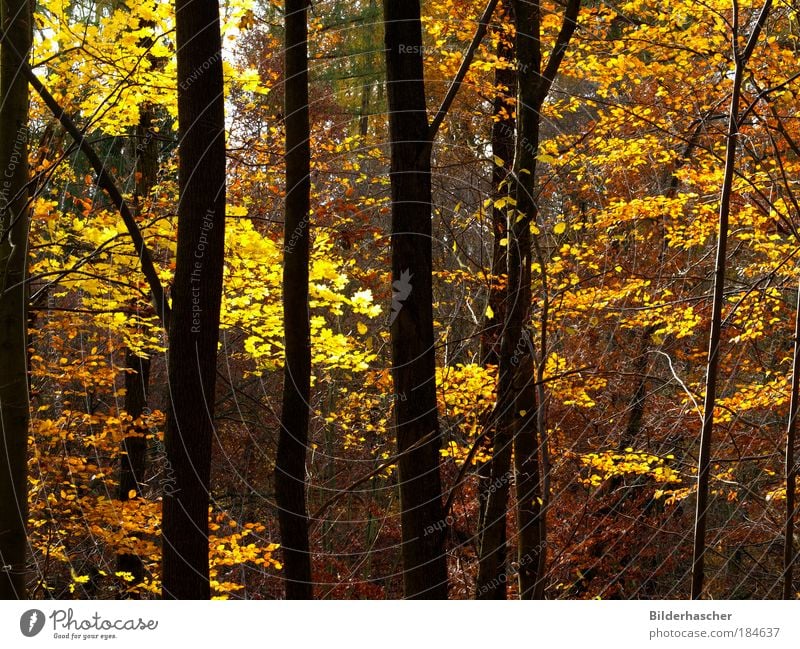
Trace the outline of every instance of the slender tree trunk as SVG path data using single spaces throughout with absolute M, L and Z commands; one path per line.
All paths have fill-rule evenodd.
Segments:
M 505 555 L 505 512 L 507 505 L 511 450 L 513 444 L 519 540 L 518 554 L 520 598 L 542 597 L 546 541 L 544 508 L 546 492 L 546 466 L 540 466 L 539 453 L 545 465 L 547 456 L 544 440 L 546 421 L 540 409 L 544 407 L 544 390 L 538 390 L 541 403 L 537 404 L 536 356 L 528 327 L 531 305 L 532 227 L 536 225 L 538 210 L 534 197 L 534 187 L 540 128 L 540 111 L 576 26 L 580 0 L 569 0 L 561 29 L 544 71 L 542 65 L 540 34 L 541 9 L 539 2 L 513 1 L 516 29 L 516 51 L 518 66 L 517 132 L 513 170 L 515 202 L 512 209 L 507 210 L 508 281 L 505 320 L 499 365 L 498 392 L 495 420 L 497 425 L 494 447 L 491 488 L 481 546 L 478 581 L 478 598 L 505 598 L 505 567 L 499 558 Z M 546 312 L 543 316 L 542 346 L 545 344 Z
M 0 48 L 0 202 L 0 433 L 2 437 L 0 441 L 0 599 L 23 599 L 26 593 L 27 451 L 29 404 L 27 365 L 27 248 L 30 217 L 28 190 L 28 82 L 20 71 L 31 47 L 31 16 L 29 0 L 1 0 L 0 5 L 0 21 L 7 38 Z
M 795 323 L 794 348 L 791 384 L 790 406 L 787 432 L 785 460 L 786 511 L 784 541 L 783 599 L 795 599 L 796 593 L 793 582 L 793 569 L 797 556 L 794 548 L 795 520 L 796 513 L 795 508 L 795 497 L 797 468 L 795 458 L 796 428 L 800 387 L 800 287 L 798 287 Z
M 405 596 L 409 598 L 446 598 L 448 592 L 446 555 L 442 535 L 446 534 L 443 518 L 441 477 L 439 467 L 441 442 L 435 388 L 435 360 L 432 299 L 431 154 L 423 76 L 422 35 L 419 0 L 384 0 L 385 37 L 391 154 L 392 234 L 392 274 L 394 293 L 391 332 L 395 412 L 399 473 Z
M 217 0 L 176 0 L 176 25 L 178 60 L 179 172 L 178 243 L 167 362 L 170 397 L 165 438 L 166 453 L 175 479 L 163 501 L 163 597 L 181 599 L 207 599 L 210 595 L 208 557 L 208 518 L 216 365 L 223 269 L 226 195 L 225 182 L 225 123 L 219 10 Z
M 544 597 L 544 581 L 547 552 L 547 511 L 550 487 L 550 463 L 547 433 L 547 396 L 544 379 L 548 345 L 549 293 L 547 274 L 547 261 L 537 239 L 538 206 L 535 199 L 536 170 L 541 124 L 541 111 L 576 27 L 581 0 L 568 0 L 557 39 L 545 66 L 541 55 L 541 3 L 516 0 L 515 9 L 520 91 L 517 112 L 518 125 L 514 171 L 516 182 L 516 209 L 515 224 L 509 226 L 509 264 L 519 262 L 522 284 L 514 287 L 521 314 L 520 328 L 522 332 L 530 316 L 532 276 L 532 248 L 536 254 L 539 265 L 541 292 L 539 351 L 538 363 L 532 342 L 530 346 L 530 359 L 523 355 L 517 370 L 518 397 L 513 415 L 517 520 L 519 531 L 518 555 L 519 596 L 523 599 L 540 599 Z M 518 255 L 518 259 L 511 260 L 512 250 Z
M 147 406 L 150 366 L 150 359 L 140 356 L 129 350 L 126 354 L 126 365 L 129 370 L 125 378 L 125 411 L 133 420 L 127 436 L 123 439 L 118 492 L 118 500 L 125 501 L 142 495 L 141 486 L 146 466 L 147 428 L 135 423 L 143 414 Z M 117 570 L 130 573 L 133 577 L 133 584 L 140 583 L 144 576 L 143 563 L 138 555 L 125 553 L 118 556 Z
M 691 589 L 691 599 L 698 599 L 702 596 L 704 581 L 705 535 L 707 523 L 709 482 L 714 416 L 722 323 L 722 309 L 725 302 L 724 298 L 730 207 L 733 183 L 735 173 L 737 144 L 739 131 L 739 101 L 746 65 L 756 44 L 758 36 L 771 8 L 771 0 L 766 0 L 744 50 L 740 50 L 738 4 L 734 2 L 733 31 L 731 41 L 735 66 L 729 111 L 725 167 L 720 196 L 717 251 L 715 266 L 711 323 L 706 373 L 706 388 L 698 465 L 696 510 L 694 532 Z
M 498 382 L 498 403 L 490 423 L 492 429 L 492 459 L 481 468 L 482 485 L 479 494 L 481 503 L 479 572 L 476 587 L 476 599 L 505 599 L 507 590 L 506 579 L 506 514 L 511 473 L 511 436 L 502 416 L 503 412 L 512 408 L 508 405 L 509 389 L 505 388 L 501 401 L 500 387 L 510 377 L 509 370 L 514 351 L 509 352 L 506 331 L 509 315 L 509 287 L 511 283 L 507 213 L 508 206 L 493 207 L 494 250 L 493 261 L 493 276 L 505 274 L 507 285 L 502 287 L 493 284 L 490 290 L 490 304 L 494 318 L 488 319 L 482 343 L 482 357 L 499 365 L 499 371 L 503 379 Z M 517 123 L 513 116 L 516 109 L 499 93 L 495 100 L 494 109 L 496 116 L 505 111 L 509 117 L 494 122 L 492 132 L 494 162 L 492 183 L 495 193 L 513 197 L 513 168 L 515 153 L 514 139 Z M 495 74 L 496 85 L 506 85 L 508 96 L 516 98 L 518 86 L 516 69 L 498 69 Z M 502 56 L 510 61 L 514 59 L 514 47 L 501 41 L 498 47 L 503 49 Z M 503 6 L 507 17 L 514 21 L 514 3 L 509 0 Z M 497 350 L 498 338 L 500 345 L 499 355 Z M 500 245 L 500 241 L 505 238 L 505 245 Z M 515 278 L 518 267 L 515 263 Z
M 498 67 L 495 71 L 496 94 L 493 104 L 493 119 L 491 138 L 493 159 L 492 176 L 492 195 L 495 201 L 509 194 L 509 186 L 514 156 L 514 138 L 516 129 L 515 108 L 511 99 L 517 96 L 517 71 L 511 67 Z M 483 366 L 499 364 L 499 347 L 502 336 L 502 327 L 505 320 L 505 281 L 507 268 L 506 247 L 503 241 L 506 237 L 506 210 L 502 207 L 492 206 L 492 229 L 493 239 L 491 273 L 488 302 L 491 312 L 485 316 L 481 338 L 480 360 Z M 490 492 L 492 460 L 482 463 L 478 469 L 479 483 L 479 514 L 478 531 L 483 529 Z M 497 50 L 497 58 L 510 62 L 514 60 L 514 46 L 501 37 Z M 502 2 L 503 20 L 513 22 L 513 14 L 510 0 Z M 486 448 L 491 451 L 494 439 L 493 422 L 489 421 Z M 505 557 L 500 557 L 500 562 L 505 565 Z
M 655 324 L 644 328 L 639 335 L 639 351 L 634 360 L 633 371 L 636 376 L 636 387 L 630 402 L 628 422 L 619 444 L 619 449 L 636 446 L 638 437 L 641 432 L 647 394 L 647 384 L 648 352 L 652 333 L 658 328 Z
M 308 517 L 306 506 L 306 453 L 308 437 L 311 361 L 308 293 L 309 289 L 310 133 L 308 103 L 307 0 L 285 0 L 285 70 L 286 186 L 283 287 L 285 354 L 282 413 L 275 472 L 276 496 L 284 561 L 284 576 L 286 597 L 292 599 L 310 599 L 313 594 L 312 588 Z
M 511 210 L 512 219 L 509 225 L 509 267 L 516 266 L 514 281 L 509 280 L 509 299 L 510 309 L 506 331 L 511 345 L 523 338 L 531 341 L 522 355 L 517 351 L 519 362 L 513 366 L 503 387 L 517 395 L 511 412 L 505 413 L 507 424 L 512 431 L 515 465 L 516 511 L 519 534 L 517 547 L 519 590 L 520 599 L 529 599 L 542 596 L 542 589 L 537 589 L 545 548 L 545 525 L 539 456 L 540 436 L 535 379 L 536 356 L 527 324 L 531 318 L 532 227 L 537 225 L 538 207 L 534 199 L 537 155 L 540 135 L 540 109 L 544 98 L 541 94 L 541 46 L 540 39 L 541 19 L 539 3 L 515 0 L 516 48 L 519 71 L 519 96 L 517 108 L 518 129 L 514 166 L 516 210 Z
M 120 501 L 141 496 L 141 486 L 146 468 L 147 430 L 134 423 L 146 410 L 149 390 L 150 360 L 127 349 L 126 354 L 126 364 L 128 371 L 125 382 L 126 388 L 124 409 L 134 422 L 127 437 L 123 438 L 118 495 Z M 154 111 L 148 103 L 140 108 L 139 122 L 135 131 L 135 192 L 133 206 L 134 217 L 141 217 L 143 205 L 157 179 L 158 165 L 158 147 L 153 129 Z M 129 573 L 134 577 L 133 583 L 140 583 L 144 576 L 142 560 L 136 555 L 124 554 L 118 556 L 117 570 Z
M 362 85 L 362 98 L 359 119 L 359 135 L 363 138 L 367 137 L 369 126 L 369 121 L 370 99 L 372 91 L 372 82 Z

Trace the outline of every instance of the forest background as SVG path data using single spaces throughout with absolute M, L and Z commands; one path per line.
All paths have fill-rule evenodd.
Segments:
M 0 417 L 4 443 L 0 453 L 0 594 L 6 598 L 398 598 L 797 598 L 796 454 L 800 128 L 798 118 L 800 13 L 793 2 L 430 0 L 302 2 L 163 0 L 1 0 L 0 66 Z

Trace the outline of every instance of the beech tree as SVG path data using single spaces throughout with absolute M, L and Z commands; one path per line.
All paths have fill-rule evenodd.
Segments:
M 22 452 L 6 459 L 3 520 L 28 535 L 2 535 L 5 595 L 60 599 L 76 597 L 353 598 L 441 597 L 690 598 L 695 498 L 707 500 L 701 571 L 703 597 L 768 598 L 797 596 L 797 419 L 800 360 L 797 311 L 800 148 L 796 21 L 791 3 L 773 3 L 749 58 L 747 43 L 765 1 L 581 3 L 580 23 L 567 42 L 577 1 L 444 0 L 421 4 L 389 2 L 388 34 L 375 27 L 381 4 L 334 1 L 328 11 L 269 3 L 224 6 L 225 84 L 210 88 L 221 54 L 208 35 L 210 4 L 187 37 L 188 3 L 180 8 L 180 88 L 173 3 L 151 0 L 98 8 L 42 0 L 34 6 L 32 52 L 15 63 L 31 85 L 27 233 L 0 228 L 3 255 L 27 246 L 27 266 L 12 254 L 2 272 L 4 306 L 26 284 L 30 317 L 4 309 L 0 372 L 26 401 L 28 478 L 20 482 Z M 695 472 L 709 357 L 712 323 L 718 344 L 712 431 L 702 439 L 701 485 Z M 727 247 L 716 268 L 721 184 L 728 194 Z M 8 547 L 27 543 L 27 563 L 12 567 Z M 741 71 L 734 133 L 729 108 L 737 70 Z M 15 179 L 0 165 L 0 199 Z M 4 156 L 18 133 L 3 123 Z M 214 293 L 224 281 L 217 336 Z M 3 220 L 19 207 L 0 201 Z M 218 263 L 225 216 L 224 270 Z M 725 288 L 712 294 L 715 269 Z M 20 33 L 5 25 L 2 41 Z M 3 418 L 3 440 L 15 429 Z M 225 112 L 214 102 L 225 89 Z
M 31 9 L 28 0 L 3 0 L 0 4 L 0 21 L 5 37 L 0 47 L 0 211 L 0 599 L 26 598 L 27 515 L 28 510 L 27 459 L 29 408 L 27 366 L 28 324 L 28 299 L 27 280 L 29 211 L 28 174 L 28 81 L 21 71 L 27 61 L 32 39 Z
M 178 241 L 172 297 L 172 315 L 169 328 L 168 368 L 169 404 L 165 436 L 167 460 L 175 481 L 163 500 L 163 597 L 179 599 L 206 599 L 210 597 L 209 574 L 209 512 L 211 455 L 214 424 L 216 366 L 225 242 L 226 181 L 224 102 L 219 7 L 215 0 L 177 0 L 176 21 L 178 69 L 179 171 Z
M 707 547 L 705 538 L 709 504 L 708 497 L 715 409 L 722 323 L 722 311 L 725 300 L 725 281 L 727 269 L 727 244 L 733 183 L 736 172 L 738 139 L 740 127 L 740 106 L 742 87 L 748 62 L 752 55 L 772 5 L 771 0 L 766 0 L 742 49 L 740 40 L 743 36 L 738 7 L 738 3 L 734 0 L 732 21 L 731 46 L 735 66 L 729 107 L 723 180 L 720 190 L 720 201 L 711 321 L 706 368 L 706 388 L 703 412 L 703 423 L 700 435 L 697 481 L 697 496 L 695 517 L 691 599 L 699 599 L 702 595 L 704 583 L 704 562 Z
M 539 146 L 542 106 L 549 93 L 577 24 L 580 0 L 570 0 L 565 8 L 561 29 L 544 68 L 541 50 L 541 7 L 539 2 L 513 2 L 516 33 L 515 48 L 518 66 L 517 130 L 515 139 L 511 209 L 507 209 L 507 285 L 506 310 L 499 362 L 498 396 L 495 412 L 496 429 L 490 480 L 494 489 L 488 499 L 480 548 L 481 553 L 477 592 L 479 598 L 504 598 L 506 593 L 505 564 L 505 530 L 510 468 L 513 447 L 518 530 L 519 591 L 522 598 L 542 597 L 544 564 L 546 553 L 545 503 L 547 498 L 545 426 L 543 416 L 542 369 L 546 353 L 546 312 L 539 341 L 540 357 L 537 362 L 531 319 L 532 260 L 538 245 L 531 231 L 537 230 L 538 206 L 535 199 L 536 165 Z M 539 252 L 539 274 L 545 273 L 545 264 Z M 543 305 L 547 304 L 546 285 L 543 280 Z
M 286 200 L 284 212 L 284 255 L 283 278 L 284 333 L 286 356 L 284 367 L 282 412 L 275 471 L 275 485 L 284 561 L 286 598 L 307 599 L 313 597 L 305 482 L 310 400 L 311 352 L 309 313 L 310 189 L 310 144 L 307 39 L 307 3 L 303 0 L 285 0 L 285 57 L 284 108 L 285 120 Z
M 407 598 L 446 598 L 448 590 L 446 556 L 442 540 L 443 528 L 442 488 L 439 467 L 440 432 L 437 412 L 432 297 L 431 188 L 430 148 L 423 68 L 422 31 L 419 0 L 384 0 L 384 19 L 391 156 L 392 234 L 392 282 L 398 296 L 391 327 L 393 386 L 399 398 L 394 402 L 400 488 L 404 591 Z
M 514 104 L 517 93 L 517 70 L 511 65 L 507 67 L 497 67 L 494 78 L 497 93 L 493 103 L 493 121 L 491 129 L 492 165 L 492 236 L 491 283 L 489 288 L 488 305 L 481 338 L 481 362 L 485 365 L 498 365 L 506 305 L 504 279 L 507 273 L 507 250 L 506 241 L 507 223 L 504 199 L 509 195 L 514 157 L 514 147 L 516 124 Z M 514 47 L 509 27 L 514 24 L 513 5 L 510 0 L 501 3 L 502 11 L 499 22 L 506 28 L 500 30 L 497 51 L 498 59 L 510 62 L 514 61 Z M 484 529 L 486 509 L 490 493 L 492 459 L 481 464 L 478 470 L 481 479 L 478 530 Z M 491 417 L 487 417 L 487 448 L 493 449 L 496 421 Z M 497 546 L 499 555 L 505 551 L 505 538 Z M 501 595 L 501 589 L 491 589 L 492 596 Z M 498 555 L 498 564 L 505 565 L 505 558 Z
M 118 490 L 118 498 L 123 501 L 142 496 L 142 486 L 147 465 L 146 458 L 147 449 L 146 428 L 138 423 L 148 407 L 151 359 L 130 349 L 126 353 L 126 364 L 128 368 L 125 384 L 125 411 L 131 419 L 130 435 L 123 439 Z M 154 130 L 155 110 L 151 104 L 146 103 L 139 110 L 139 122 L 135 128 L 133 140 L 134 160 L 134 193 L 133 208 L 137 217 L 141 218 L 153 186 L 157 183 L 158 167 L 158 144 Z M 131 573 L 137 583 L 142 581 L 144 574 L 142 562 L 138 556 L 130 554 L 120 554 L 118 561 L 119 571 Z M 148 46 L 152 39 L 145 39 L 143 45 Z

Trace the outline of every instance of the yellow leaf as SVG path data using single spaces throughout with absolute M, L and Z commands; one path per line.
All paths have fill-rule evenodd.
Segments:
M 128 491 L 128 497 L 129 499 L 133 499 L 136 498 L 137 494 L 136 490 L 132 489 Z
M 554 234 L 559 235 L 565 232 L 566 228 L 566 224 L 563 222 L 558 222 L 560 223 L 556 223 L 553 229 Z
M 486 317 L 490 319 L 494 319 L 494 312 L 490 305 L 487 305 L 485 313 Z

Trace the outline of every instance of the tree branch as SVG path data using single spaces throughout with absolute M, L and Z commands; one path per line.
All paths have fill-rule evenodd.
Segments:
M 433 142 L 440 127 L 450 108 L 471 65 L 478 47 L 485 35 L 490 21 L 498 0 L 490 0 L 479 20 L 479 24 L 458 71 L 442 103 L 429 127 L 428 134 L 428 142 Z
M 565 10 L 563 21 L 560 30 L 544 71 L 539 88 L 540 95 L 540 101 L 543 102 L 549 92 L 568 47 L 570 41 L 577 26 L 577 20 L 581 4 L 581 0 L 569 0 Z
M 153 305 L 165 329 L 168 330 L 170 311 L 163 288 L 148 249 L 134 217 L 118 187 L 115 178 L 105 167 L 102 161 L 73 121 L 35 74 L 28 64 L 23 61 L 21 71 L 55 117 L 75 141 L 80 151 L 82 151 L 94 169 L 97 176 L 97 183 L 107 194 L 119 212 L 130 236 L 141 264 L 142 271 L 150 288 Z

